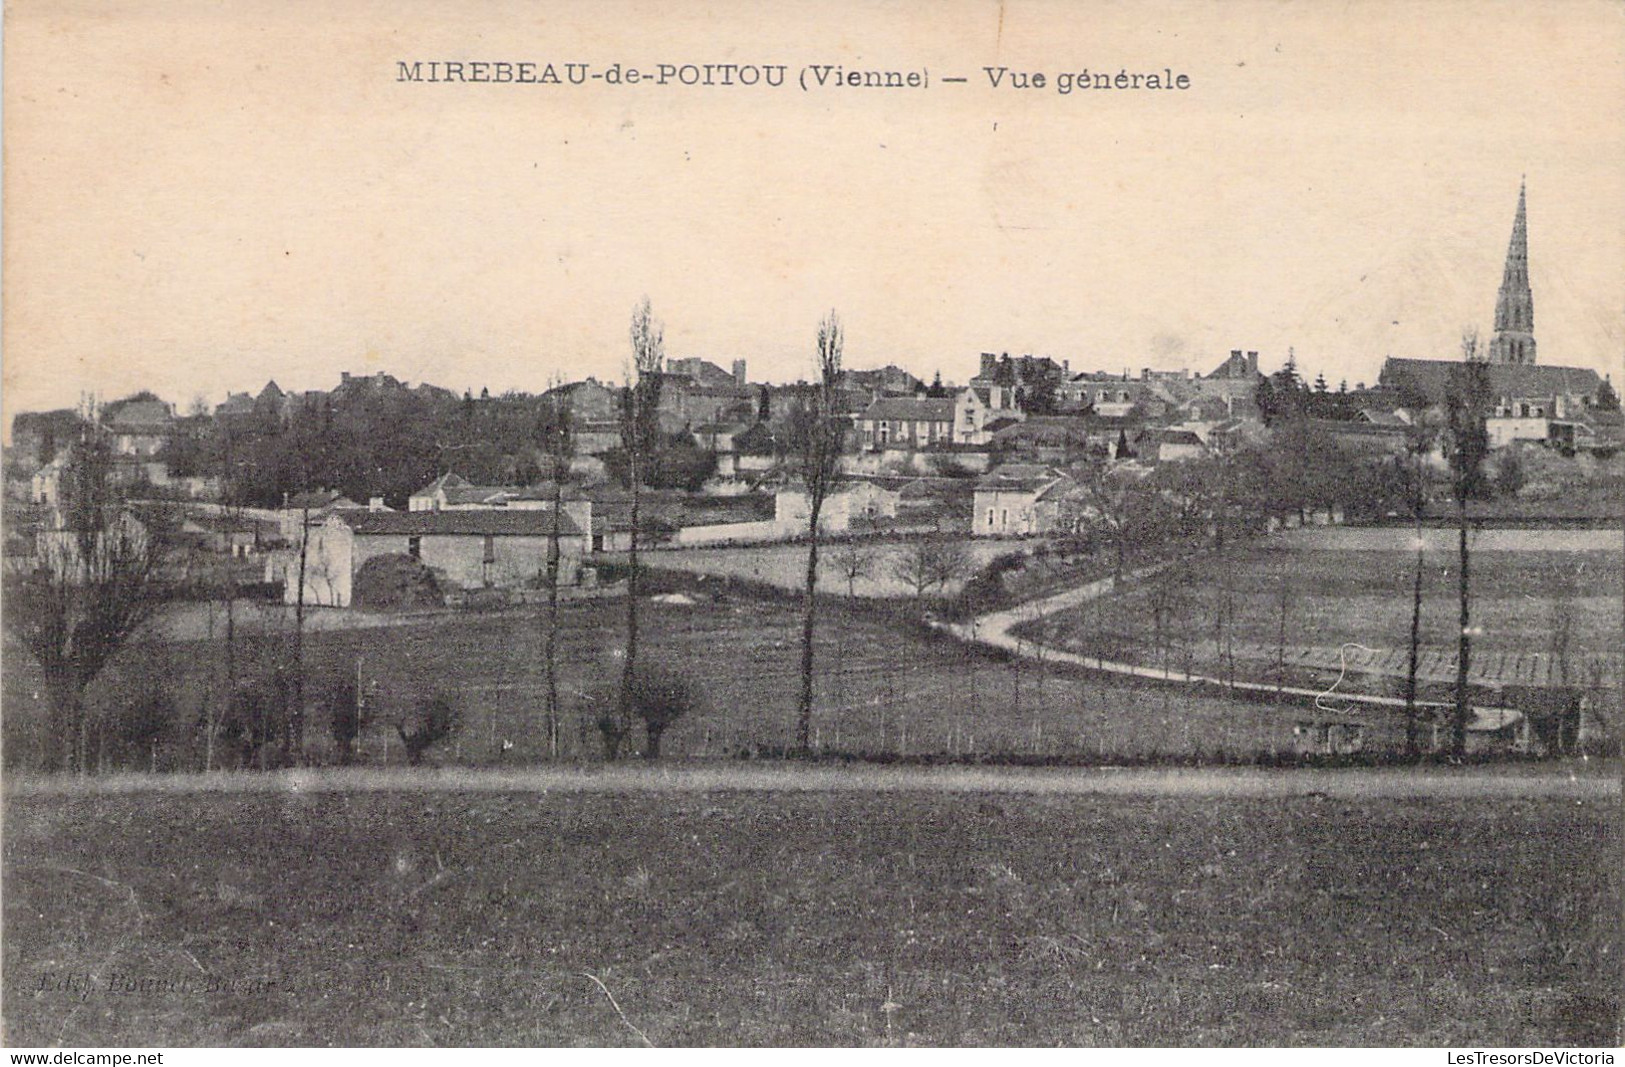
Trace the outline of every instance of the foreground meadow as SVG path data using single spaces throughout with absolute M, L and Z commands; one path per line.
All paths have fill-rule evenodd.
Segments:
M 4 850 L 4 1025 L 10 1045 L 575 1044 L 1559 1045 L 1612 1043 L 1619 1011 L 1618 800 L 1236 798 L 721 792 L 678 794 L 218 794 L 8 798 Z

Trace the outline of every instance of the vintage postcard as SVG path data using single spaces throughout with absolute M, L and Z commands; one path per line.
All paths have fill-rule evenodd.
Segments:
M 1625 590 L 1625 8 L 1610 0 L 732 2 L 13 0 L 4 21 L 3 923 L 0 1020 L 7 1045 L 157 1055 L 182 1048 L 412 1046 L 1417 1046 L 1472 1058 L 1505 1047 L 1603 1050 L 1621 1041 L 1621 728 Z

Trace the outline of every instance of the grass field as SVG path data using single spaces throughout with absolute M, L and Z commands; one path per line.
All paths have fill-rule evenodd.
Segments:
M 1339 712 L 1238 701 L 1218 695 L 1090 677 L 1030 660 L 989 656 L 923 630 L 903 612 L 832 600 L 821 607 L 813 743 L 826 752 L 871 756 L 1114 760 L 1247 759 L 1292 752 L 1302 744 L 1297 725 L 1320 720 L 1360 723 L 1366 749 L 1395 748 L 1403 739 L 1399 716 L 1378 710 Z M 1389 670 L 1352 671 L 1342 689 L 1394 693 L 1402 683 L 1412 553 L 1368 545 L 1361 552 L 1327 548 L 1315 538 L 1409 536 L 1405 531 L 1305 531 L 1303 535 L 1199 559 L 1192 570 L 1202 583 L 1179 588 L 1184 614 L 1169 621 L 1162 654 L 1153 637 L 1150 584 L 1028 626 L 1042 642 L 1092 654 L 1223 674 L 1210 633 L 1218 594 L 1226 586 L 1237 605 L 1232 640 L 1254 647 L 1238 651 L 1238 677 L 1269 677 L 1279 630 L 1280 590 L 1288 590 L 1288 642 L 1322 647 L 1330 663 L 1304 671 L 1322 685 L 1337 678 L 1339 644 L 1356 641 L 1384 652 Z M 463 713 L 464 727 L 433 756 L 445 763 L 525 762 L 545 757 L 541 615 L 452 613 L 402 626 L 312 631 L 304 642 L 310 693 L 319 696 L 336 678 L 361 676 L 375 719 L 360 738 L 360 760 L 373 765 L 399 763 L 404 755 L 392 723 L 426 693 L 450 694 Z M 644 611 L 644 649 L 696 681 L 701 706 L 668 732 L 662 751 L 670 759 L 782 752 L 793 744 L 799 671 L 799 607 L 792 597 L 759 594 L 714 578 L 671 580 L 705 592 L 694 605 L 648 603 Z M 1520 669 L 1549 651 L 1555 609 L 1548 595 L 1554 562 L 1585 570 L 1567 612 L 1577 681 L 1590 682 L 1584 664 L 1599 661 L 1617 686 L 1621 632 L 1621 556 L 1607 551 L 1529 552 L 1490 547 L 1475 554 L 1476 673 Z M 178 723 L 155 753 L 108 751 L 104 765 L 199 770 L 205 758 L 191 726 L 224 700 L 225 651 L 222 641 L 137 642 L 91 687 L 91 707 L 112 713 L 153 688 L 175 697 Z M 573 603 L 564 610 L 561 649 L 565 758 L 596 758 L 600 750 L 589 696 L 617 678 L 624 621 L 620 602 Z M 1446 698 L 1454 644 L 1453 555 L 1433 548 L 1423 628 L 1425 697 Z M 9 641 L 3 675 L 7 766 L 26 767 L 36 749 L 42 706 L 37 670 Z M 245 625 L 237 647 L 239 677 L 250 676 L 287 651 L 291 637 L 263 619 Z M 306 733 L 317 759 L 324 759 L 325 719 L 318 709 Z M 696 557 L 731 559 L 726 550 L 701 550 Z
M 386 794 L 9 797 L 5 825 L 4 1025 L 8 1045 L 40 1045 L 709 1045 L 1319 1045 L 1548 1046 L 1613 1044 L 1619 1008 L 1618 802 L 1533 801 L 1016 797 L 982 794 Z
M 817 648 L 815 743 L 827 751 L 883 755 L 1021 756 L 1120 759 L 1265 754 L 1291 751 L 1302 709 L 1278 708 L 1167 689 L 1153 690 L 1065 674 L 1032 662 L 991 658 L 893 616 L 832 602 L 824 607 Z M 327 680 L 359 670 L 379 719 L 363 734 L 359 755 L 370 764 L 401 762 L 402 750 L 390 721 L 424 693 L 447 692 L 463 710 L 465 727 L 434 756 L 445 763 L 521 762 L 543 757 L 545 691 L 540 616 L 455 614 L 415 625 L 309 633 L 305 642 L 311 692 L 319 693 Z M 649 602 L 644 610 L 643 646 L 647 654 L 686 672 L 696 683 L 702 706 L 667 732 L 662 751 L 670 759 L 784 750 L 793 744 L 799 676 L 799 608 L 795 602 L 740 593 L 685 606 Z M 94 706 L 111 709 L 156 685 L 176 695 L 182 727 L 199 720 L 206 701 L 223 695 L 224 648 L 220 641 L 134 645 L 93 689 Z M 561 632 L 565 756 L 597 758 L 600 741 L 581 716 L 591 709 L 582 695 L 619 677 L 612 651 L 623 640 L 622 604 L 603 602 L 568 607 Z M 36 677 L 22 656 L 10 657 L 4 674 L 8 759 L 25 762 L 35 743 L 31 729 L 42 713 Z M 237 642 L 240 677 L 287 649 L 287 636 L 250 632 Z M 199 769 L 203 752 L 178 731 L 159 751 L 158 769 Z M 314 720 L 307 734 L 319 755 L 326 728 Z M 151 765 L 140 754 L 132 766 Z
M 1073 651 L 1152 666 L 1189 664 L 1200 673 L 1224 673 L 1220 633 L 1235 644 L 1239 678 L 1269 679 L 1280 644 L 1323 648 L 1332 676 L 1339 667 L 1338 649 L 1347 641 L 1372 649 L 1366 665 L 1388 677 L 1373 686 L 1390 691 L 1403 674 L 1407 660 L 1415 553 L 1404 549 L 1337 549 L 1337 537 L 1373 542 L 1372 533 L 1391 533 L 1399 543 L 1410 538 L 1406 531 L 1315 531 L 1296 543 L 1284 538 L 1198 559 L 1187 569 L 1026 626 L 1023 633 Z M 1625 648 L 1624 561 L 1620 552 L 1580 548 L 1557 551 L 1529 550 L 1541 540 L 1527 537 L 1529 547 L 1478 549 L 1472 556 L 1474 681 L 1492 685 L 1556 683 L 1561 672 L 1555 634 L 1567 625 L 1570 684 L 1618 686 L 1621 648 Z M 1437 682 L 1453 678 L 1458 624 L 1457 564 L 1451 531 L 1429 531 L 1420 640 L 1424 648 L 1423 677 Z M 1566 596 L 1554 594 L 1557 569 L 1565 567 L 1575 580 Z M 1222 632 L 1219 620 L 1226 600 L 1233 604 L 1233 619 Z M 1164 603 L 1162 641 L 1157 638 L 1156 600 Z
M 808 550 L 805 542 L 756 546 L 670 549 L 648 552 L 646 559 L 650 566 L 711 576 L 731 577 L 765 584 L 793 592 L 804 589 Z M 851 592 L 859 597 L 911 599 L 916 591 L 896 573 L 899 565 L 906 567 L 907 543 L 897 540 L 862 539 L 821 545 L 819 591 L 834 595 L 847 595 L 849 586 L 839 560 L 856 544 L 866 562 L 866 571 L 852 582 Z M 941 589 L 928 590 L 929 595 L 953 595 L 977 569 L 999 554 L 1022 550 L 1021 542 L 1002 539 L 963 538 L 963 545 L 970 565 L 968 573 Z

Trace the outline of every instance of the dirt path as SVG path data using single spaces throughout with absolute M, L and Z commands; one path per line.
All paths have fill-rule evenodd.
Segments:
M 1408 671 L 1408 651 L 1404 648 L 1371 648 L 1354 641 L 1340 645 L 1288 645 L 1284 655 L 1285 665 L 1331 671 L 1342 670 L 1404 678 Z M 1469 679 L 1474 684 L 1487 686 L 1500 685 L 1558 686 L 1564 684 L 1560 663 L 1544 652 L 1493 650 L 1474 651 Z M 1573 684 L 1612 686 L 1619 673 L 1619 656 L 1597 653 L 1588 655 L 1571 654 L 1570 671 Z M 1455 651 L 1424 647 L 1418 657 L 1418 678 L 1424 681 L 1446 682 L 1455 680 L 1457 663 Z M 1273 664 L 1279 654 L 1275 645 L 1252 642 L 1233 642 L 1236 659 Z M 1191 650 L 1197 662 L 1219 662 L 1220 656 L 1216 642 L 1209 640 L 1194 643 Z
M 1113 578 L 1105 578 L 1012 608 L 983 615 L 967 623 L 933 623 L 935 627 L 967 641 L 997 647 L 1040 662 L 1065 663 L 1105 673 L 1223 687 L 1231 690 L 1266 693 L 1313 699 L 1318 710 L 1333 714 L 1343 714 L 1357 706 L 1403 708 L 1407 704 L 1402 698 L 1349 692 L 1337 686 L 1321 689 L 1234 680 L 1164 667 L 1149 667 L 1069 652 L 1020 637 L 1012 630 L 1104 595 L 1117 587 Z M 1518 723 L 1523 715 L 1514 708 L 1476 707 L 1468 730 L 1493 731 Z M 1333 670 L 1346 663 L 1342 649 L 1332 649 L 1326 657 L 1310 646 L 1287 648 L 1287 662 L 1297 665 L 1318 665 L 1323 658 Z M 1166 562 L 1128 573 L 1124 580 L 1139 581 L 1172 565 Z M 1423 708 L 1443 708 L 1443 703 L 1421 701 L 1416 706 Z
M 133 794 L 240 793 L 314 794 L 393 791 L 510 793 L 721 792 L 926 792 L 1241 798 L 1311 796 L 1347 798 L 1566 798 L 1616 802 L 1620 795 L 1619 764 L 1595 760 L 1571 763 L 1458 768 L 1250 769 L 907 767 L 713 764 L 540 767 L 509 770 L 327 768 L 288 772 L 110 776 L 91 778 L 12 778 L 4 785 L 7 799 Z

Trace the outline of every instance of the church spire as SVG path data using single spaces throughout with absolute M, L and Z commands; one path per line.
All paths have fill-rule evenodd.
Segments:
M 1501 285 L 1498 294 L 1495 312 L 1495 334 L 1490 346 L 1490 362 L 1533 364 L 1536 358 L 1536 343 L 1533 334 L 1533 303 L 1528 274 L 1528 259 L 1525 185 L 1520 181 L 1520 192 Z

